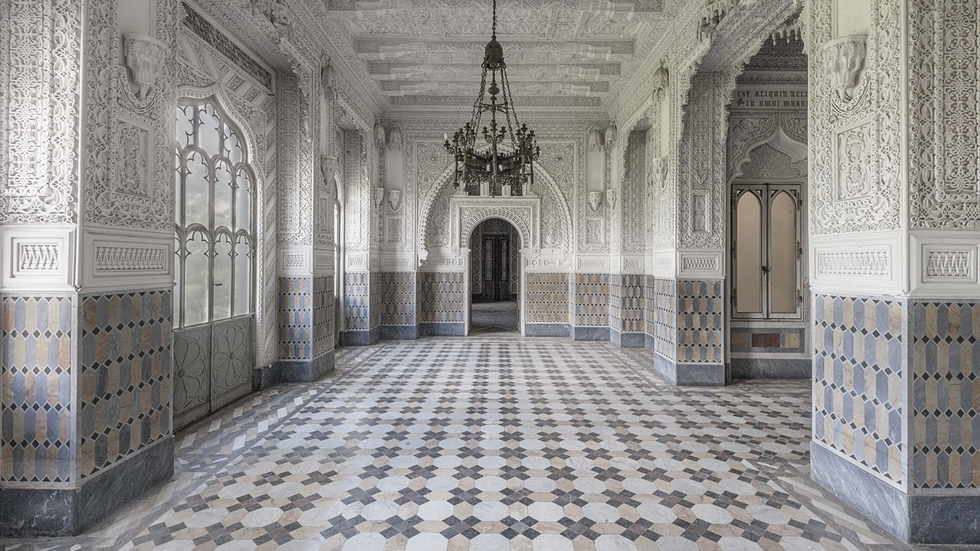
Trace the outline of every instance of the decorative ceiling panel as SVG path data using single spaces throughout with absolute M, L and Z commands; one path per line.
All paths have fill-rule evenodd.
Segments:
M 502 43 L 516 105 L 532 107 L 578 107 L 592 109 L 602 106 L 624 76 L 641 61 L 636 53 L 644 51 L 669 28 L 670 16 L 664 10 L 664 0 L 639 0 L 615 3 L 602 0 L 500 0 L 498 7 L 498 40 Z M 491 20 L 490 2 L 483 0 L 382 0 L 371 2 L 344 0 L 308 0 L 324 2 L 317 12 L 325 29 L 334 26 L 341 28 L 367 77 L 374 81 L 382 102 L 394 106 L 470 107 L 478 89 L 485 44 L 489 39 Z

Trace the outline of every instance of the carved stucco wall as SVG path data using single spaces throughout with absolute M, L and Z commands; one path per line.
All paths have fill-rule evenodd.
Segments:
M 0 4 L 0 82 L 0 222 L 74 222 L 77 187 L 78 138 L 81 76 L 82 11 L 76 2 L 51 0 L 10 0 Z
M 576 195 L 584 186 L 585 160 L 578 152 L 584 150 L 585 130 L 577 131 L 532 126 L 537 132 L 541 153 L 536 174 L 534 193 L 541 197 L 541 248 L 571 253 L 574 242 L 573 205 L 576 205 Z M 426 132 L 406 132 L 406 181 L 415 184 L 408 187 L 417 189 L 417 238 L 412 243 L 421 251 L 450 246 L 450 199 L 455 191 L 447 154 L 435 130 Z M 579 201 L 580 220 L 585 219 L 586 201 Z M 410 205 L 406 203 L 406 219 L 412 214 Z
M 185 20 L 179 36 L 178 61 L 175 74 L 178 96 L 205 98 L 214 96 L 240 127 L 245 137 L 260 186 L 256 209 L 259 225 L 257 248 L 257 330 L 256 363 L 262 365 L 275 360 L 277 299 L 276 266 L 277 221 L 277 98 L 271 91 L 271 76 L 249 57 L 237 57 L 233 60 L 199 35 Z M 244 51 L 238 55 L 249 56 Z
M 842 53 L 841 48 L 827 43 L 832 40 L 832 2 L 809 2 L 810 17 L 807 40 L 809 60 L 810 145 L 813 151 L 825 152 L 810 158 L 810 233 L 816 235 L 901 229 L 903 151 L 901 118 L 905 99 L 902 89 L 901 28 L 900 14 L 903 2 L 898 0 L 871 0 L 871 35 L 867 36 L 865 66 L 856 87 L 844 91 L 834 85 L 832 68 Z
M 909 54 L 909 157 L 910 215 L 912 228 L 980 228 L 980 141 L 976 128 L 980 122 L 980 106 L 976 100 L 980 91 L 980 13 L 975 1 L 931 0 L 916 0 L 908 2 Z M 891 44 L 882 38 L 882 47 Z

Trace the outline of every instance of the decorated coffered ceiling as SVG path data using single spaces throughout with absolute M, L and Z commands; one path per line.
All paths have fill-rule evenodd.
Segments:
M 640 0 L 622 3 L 584 0 L 504 0 L 499 4 L 498 39 L 502 42 L 517 105 L 529 107 L 598 108 L 630 71 L 651 39 L 664 32 L 668 23 L 663 0 Z M 374 2 L 354 2 L 350 0 L 327 0 L 325 19 L 347 33 L 355 54 L 390 106 L 468 107 L 472 102 L 480 80 L 480 66 L 491 23 L 490 2 L 483 0 L 401 0 Z
M 381 0 L 377 1 L 331 0 L 294 0 L 289 2 L 303 26 L 317 26 L 355 71 L 383 109 L 469 109 L 478 88 L 484 47 L 489 38 L 491 9 L 490 0 Z M 500 0 L 498 6 L 498 40 L 502 43 L 516 104 L 527 109 L 577 109 L 590 112 L 607 105 L 641 64 L 643 56 L 669 29 L 680 2 L 673 0 L 637 0 L 617 3 L 604 0 Z M 248 0 L 198 0 L 204 7 L 255 51 L 267 55 L 269 65 L 281 65 L 267 37 L 248 31 Z

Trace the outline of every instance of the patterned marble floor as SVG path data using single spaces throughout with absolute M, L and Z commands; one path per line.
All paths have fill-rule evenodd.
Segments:
M 316 384 L 276 387 L 244 399 L 178 435 L 176 479 L 79 538 L 5 542 L 5 549 L 239 550 L 444 551 L 503 551 L 866 550 L 907 549 L 819 490 L 807 479 L 810 391 L 808 382 L 751 382 L 720 389 L 675 389 L 650 373 L 648 352 L 549 338 L 524 339 L 507 333 L 464 338 L 435 338 L 346 349 L 338 352 L 338 369 Z

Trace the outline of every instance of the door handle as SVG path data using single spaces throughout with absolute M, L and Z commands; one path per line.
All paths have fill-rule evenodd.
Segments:
M 762 266 L 761 268 L 763 273 L 765 274 L 769 274 L 770 270 L 771 269 L 767 266 Z

